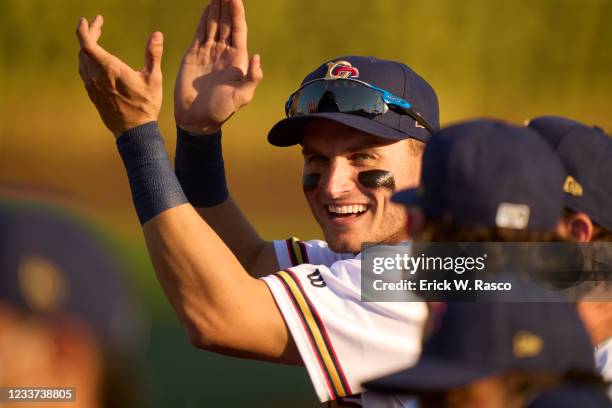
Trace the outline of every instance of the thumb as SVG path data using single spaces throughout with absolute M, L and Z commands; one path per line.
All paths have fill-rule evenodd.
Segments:
M 161 62 L 163 51 L 163 34 L 157 31 L 152 33 L 149 39 L 145 52 L 145 72 L 149 78 L 157 78 L 161 79 L 162 72 L 161 71 Z
M 261 67 L 260 54 L 254 54 L 250 60 L 248 70 L 238 90 L 239 102 L 240 106 L 244 105 L 250 102 L 254 95 L 256 89 L 263 79 L 263 71 Z

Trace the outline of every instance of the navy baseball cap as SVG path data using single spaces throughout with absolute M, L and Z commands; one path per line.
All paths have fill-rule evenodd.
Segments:
M 24 313 L 43 316 L 66 315 L 80 318 L 90 326 L 104 347 L 117 352 L 134 353 L 141 345 L 145 328 L 142 314 L 130 294 L 129 289 L 122 278 L 125 273 L 112 252 L 101 239 L 99 232 L 95 231 L 90 223 L 61 206 L 36 199 L 12 198 L 0 198 L 0 303 L 5 303 Z
M 415 189 L 403 190 L 393 196 L 395 202 L 420 207 L 430 220 L 444 220 L 470 228 L 479 227 L 495 227 L 521 230 L 526 229 L 542 231 L 551 231 L 555 229 L 563 209 L 563 185 L 565 173 L 559 158 L 548 144 L 533 130 L 493 120 L 475 120 L 448 127 L 433 134 L 425 148 L 420 186 Z
M 318 79 L 339 80 L 354 79 L 384 90 L 410 103 L 414 111 L 421 115 L 436 131 L 439 127 L 439 114 L 438 101 L 435 91 L 424 79 L 407 66 L 399 62 L 378 59 L 374 57 L 352 56 L 342 56 L 324 63 L 304 78 L 302 85 Z M 382 138 L 394 140 L 412 138 L 427 142 L 430 132 L 411 117 L 390 110 L 384 114 L 369 118 L 352 114 L 333 112 L 322 112 L 290 117 L 282 120 L 275 125 L 268 134 L 268 140 L 271 144 L 282 147 L 302 143 L 303 129 L 309 120 L 319 118 L 331 120 Z
M 604 133 L 600 128 L 588 126 L 570 119 L 554 116 L 543 116 L 532 119 L 527 126 L 537 131 L 556 151 L 564 165 L 568 174 L 564 185 L 565 197 L 565 205 L 572 210 L 578 212 L 584 212 L 598 224 L 612 232 L 612 138 Z
M 559 374 L 570 372 L 579 372 L 596 377 L 594 357 L 590 339 L 578 315 L 574 304 L 565 302 L 522 303 L 516 302 L 472 303 L 450 301 L 447 305 L 437 329 L 425 343 L 421 357 L 413 367 L 366 383 L 366 388 L 393 393 L 419 393 L 441 391 L 464 386 L 483 378 L 509 372 L 533 372 Z

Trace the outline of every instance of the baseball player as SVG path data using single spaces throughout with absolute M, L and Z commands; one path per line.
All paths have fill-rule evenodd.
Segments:
M 560 234 L 580 242 L 612 242 L 612 216 L 610 212 L 612 205 L 612 184 L 607 176 L 611 169 L 610 158 L 612 154 L 612 139 L 598 128 L 593 128 L 566 118 L 551 116 L 533 118 L 527 126 L 538 131 L 543 138 L 548 141 L 558 154 L 566 167 L 567 175 L 564 185 L 566 211 L 559 229 Z M 600 301 L 589 301 L 587 293 L 584 301 L 578 303 L 578 309 L 590 333 L 595 349 L 597 365 L 601 373 L 608 381 L 612 381 L 612 302 Z M 609 277 L 594 290 L 611 296 Z M 612 399 L 612 389 L 610 395 Z
M 522 283 L 515 277 L 513 284 L 520 290 L 541 294 L 542 303 L 470 303 L 450 302 L 426 343 L 421 357 L 414 367 L 371 383 L 369 387 L 388 393 L 408 393 L 418 396 L 421 407 L 521 407 L 536 391 L 567 381 L 598 382 L 588 335 L 572 304 L 533 285 Z M 559 225 L 563 204 L 563 186 L 565 171 L 557 155 L 533 130 L 509 125 L 502 122 L 479 120 L 452 126 L 438 132 L 429 140 L 424 153 L 421 186 L 395 194 L 394 199 L 411 207 L 414 212 L 410 226 L 415 237 L 436 241 L 515 241 L 552 239 Z
M 99 241 L 99 237 L 92 233 L 92 227 L 55 200 L 51 201 L 36 190 L 16 191 L 0 187 L 0 293 L 0 387 L 13 387 L 17 389 L 42 387 L 71 388 L 71 392 L 58 390 L 58 401 L 52 403 L 46 401 L 30 404 L 21 400 L 5 400 L 3 395 L 2 407 L 35 406 L 50 406 L 76 408 L 92 408 L 112 406 L 131 407 L 148 406 L 135 366 L 140 358 L 145 333 L 141 324 L 142 318 L 120 276 L 123 271 L 115 256 Z
M 535 305 L 531 303 L 505 302 L 484 303 L 450 302 L 442 315 L 440 324 L 425 344 L 420 360 L 412 367 L 368 383 L 367 387 L 384 393 L 413 395 L 418 398 L 420 408 L 521 408 L 541 391 L 566 383 L 589 384 L 600 394 L 604 383 L 595 375 L 589 337 L 572 304 L 561 301 L 549 301 Z
M 81 45 L 80 72 L 90 96 L 107 127 L 115 134 L 120 154 L 126 166 L 136 208 L 158 278 L 194 345 L 221 353 L 306 366 L 320 399 L 337 401 L 360 394 L 362 381 L 412 363 L 420 351 L 421 328 L 426 314 L 424 303 L 363 305 L 359 300 L 359 261 L 360 242 L 399 242 L 409 238 L 405 231 L 406 213 L 389 201 L 392 190 L 417 184 L 422 144 L 439 124 L 436 94 L 423 79 L 403 64 L 369 57 L 343 57 L 323 64 L 310 74 L 285 105 L 288 118 L 275 126 L 268 139 L 276 145 L 302 144 L 305 163 L 303 189 L 327 241 L 303 242 L 295 240 L 265 242 L 259 237 L 229 197 L 224 178 L 219 128 L 236 110 L 250 100 L 261 77 L 258 55 L 248 60 L 243 3 L 236 0 L 214 1 L 205 9 L 193 41 L 182 62 L 175 88 L 175 115 L 178 126 L 176 175 L 170 167 L 156 121 L 161 101 L 162 33 L 153 33 L 147 46 L 145 68 L 137 73 L 97 44 L 103 20 L 99 15 L 90 23 L 81 18 L 77 31 Z M 261 280 L 252 278 L 272 273 L 280 269 L 287 269 Z M 311 263 L 288 269 L 307 261 Z
M 596 387 L 588 386 L 565 385 L 548 390 L 541 393 L 530 402 L 527 408 L 573 408 L 577 407 L 602 408 L 610 408 L 610 401 L 606 394 Z

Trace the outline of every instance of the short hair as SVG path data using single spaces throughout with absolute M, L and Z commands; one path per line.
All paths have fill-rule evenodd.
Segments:
M 567 240 L 563 238 L 555 232 L 542 232 L 530 230 L 517 230 L 505 228 L 491 227 L 481 227 L 471 228 L 460 226 L 448 221 L 428 221 L 423 230 L 416 234 L 415 241 L 434 242 L 566 242 Z
M 425 147 L 425 143 L 422 141 L 417 139 L 411 138 L 405 140 L 407 140 L 407 145 L 411 156 L 417 156 L 421 155 L 424 151 Z

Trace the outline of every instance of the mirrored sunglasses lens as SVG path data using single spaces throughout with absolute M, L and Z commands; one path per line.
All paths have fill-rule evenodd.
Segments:
M 294 97 L 290 108 L 288 112 L 288 116 L 295 116 L 304 115 L 312 113 L 331 112 L 353 114 L 368 117 L 372 117 L 383 114 L 387 111 L 386 105 L 383 101 L 380 93 L 358 82 L 350 81 L 335 80 L 333 81 L 322 81 L 313 83 L 308 85 L 298 92 Z

